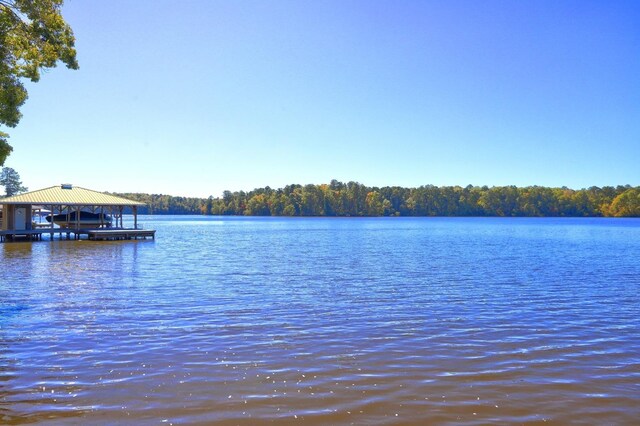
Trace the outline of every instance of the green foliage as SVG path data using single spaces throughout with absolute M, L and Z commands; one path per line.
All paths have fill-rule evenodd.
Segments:
M 620 217 L 640 217 L 640 187 L 632 188 L 627 190 L 616 197 L 611 204 L 609 212 L 611 216 Z
M 207 205 L 210 199 L 206 199 L 191 197 L 177 197 L 168 195 L 158 194 L 124 193 L 115 193 L 115 195 L 145 203 L 146 205 L 137 209 L 140 214 L 207 214 Z M 216 210 L 218 204 L 218 200 L 211 198 L 211 214 L 223 214 Z
M 383 216 L 385 212 L 385 209 L 383 204 L 383 200 L 379 192 L 375 191 L 372 191 L 367 193 L 365 201 L 366 205 L 365 212 L 367 216 Z
M 333 180 L 330 184 L 312 185 L 291 185 L 275 190 L 268 187 L 256 189 L 247 193 L 226 191 L 221 198 L 190 198 L 142 194 L 117 194 L 147 203 L 148 207 L 140 210 L 141 213 L 164 214 L 192 214 L 274 216 L 509 216 L 547 217 L 616 216 L 640 216 L 640 187 L 621 186 L 575 190 L 564 188 L 551 188 L 535 186 L 520 188 L 513 186 L 496 187 L 452 186 L 437 187 L 430 185 L 413 188 L 389 187 L 378 188 L 365 186 L 355 182 L 343 183 Z
M 7 139 L 9 135 L 5 133 L 0 131 L 0 166 L 3 165 L 8 155 L 12 152 L 13 148 L 8 144 Z M 0 103 L 1 105 L 1 100 Z
M 4 186 L 5 190 L 5 194 L 7 197 L 15 195 L 24 192 L 28 191 L 28 188 L 24 187 L 21 182 L 19 174 L 12 168 L 7 167 L 3 167 L 0 173 L 0 186 Z
M 40 78 L 40 70 L 55 67 L 60 60 L 69 68 L 78 69 L 74 45 L 75 39 L 72 31 L 61 15 L 62 0 L 0 0 L 0 125 L 15 127 L 21 119 L 20 108 L 29 96 L 20 79 L 25 78 L 37 83 Z M 6 158 L 12 150 L 7 141 L 8 134 L 0 132 L 0 165 L 4 164 Z

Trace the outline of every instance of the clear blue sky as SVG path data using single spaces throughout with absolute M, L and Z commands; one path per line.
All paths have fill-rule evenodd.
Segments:
M 640 185 L 640 1 L 444 1 L 320 0 L 265 1 L 67 0 L 62 12 L 75 31 L 80 71 L 60 67 L 43 75 L 39 84 L 28 84 L 29 95 L 19 127 L 9 130 L 15 151 L 5 165 L 16 169 L 31 190 L 66 182 L 93 189 L 197 196 L 220 195 L 223 190 L 249 190 L 267 185 L 276 188 L 292 183 L 328 183 L 332 178 L 375 186 L 463 185 L 533 185 L 581 187 L 627 184 Z

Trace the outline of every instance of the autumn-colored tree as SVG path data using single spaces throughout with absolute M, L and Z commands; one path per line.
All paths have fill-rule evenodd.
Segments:
M 365 207 L 365 214 L 368 216 L 384 216 L 384 209 L 383 200 L 379 192 L 375 191 L 372 191 L 367 193 L 365 201 L 366 206 Z
M 616 197 L 612 202 L 609 211 L 612 216 L 619 217 L 640 217 L 640 188 L 631 188 Z

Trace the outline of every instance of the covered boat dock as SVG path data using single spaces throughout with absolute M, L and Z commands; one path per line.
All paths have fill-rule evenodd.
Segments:
M 48 234 L 53 241 L 55 234 L 61 238 L 79 239 L 83 236 L 93 240 L 155 238 L 155 230 L 142 230 L 138 223 L 138 209 L 143 203 L 112 195 L 67 184 L 60 185 L 0 199 L 1 210 L 0 229 L 0 241 L 21 239 L 38 240 Z M 133 227 L 125 227 L 124 220 L 125 211 L 133 215 Z M 97 219 L 87 223 L 83 218 L 88 214 Z M 46 214 L 46 221 L 42 222 L 42 214 Z M 39 221 L 33 219 L 38 216 Z

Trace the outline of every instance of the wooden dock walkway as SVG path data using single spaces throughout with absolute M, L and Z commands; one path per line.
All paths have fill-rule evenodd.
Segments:
M 90 240 L 96 241 L 101 240 L 119 240 L 144 239 L 148 238 L 155 239 L 155 230 L 117 228 L 99 229 L 82 229 L 60 228 L 40 228 L 28 230 L 10 230 L 0 231 L 0 242 L 8 241 L 25 240 L 31 241 L 42 240 L 43 234 L 49 234 L 51 241 L 56 234 L 61 241 L 66 236 L 67 240 L 73 239 L 80 240 L 84 235 Z
M 155 239 L 155 230 L 126 229 L 100 229 L 88 231 L 88 239 L 91 240 L 121 240 L 119 239 L 128 240 L 142 238 L 146 239 L 148 237 Z

